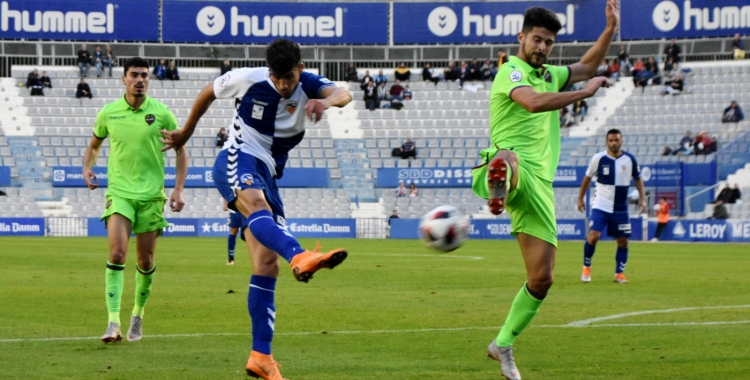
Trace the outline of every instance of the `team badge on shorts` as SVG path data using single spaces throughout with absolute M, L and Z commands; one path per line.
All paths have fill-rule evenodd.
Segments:
M 241 181 L 247 185 L 250 186 L 252 186 L 253 182 L 253 176 L 250 174 L 243 174 L 241 177 Z
M 112 199 L 108 199 L 105 206 L 105 209 L 108 209 L 112 204 Z
M 155 116 L 152 114 L 147 114 L 145 117 L 145 119 L 146 123 L 150 125 L 154 123 L 155 119 Z

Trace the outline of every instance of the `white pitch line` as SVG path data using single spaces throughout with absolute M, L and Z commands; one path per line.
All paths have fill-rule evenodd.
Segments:
M 398 254 L 366 253 L 354 253 L 351 255 L 358 256 L 377 256 L 400 257 L 418 257 L 423 258 L 427 257 L 434 258 L 453 258 L 457 259 L 478 260 L 483 260 L 485 257 L 475 256 L 461 256 L 455 255 L 433 254 Z
M 718 306 L 696 307 L 678 308 L 658 310 L 651 310 L 618 314 L 603 317 L 599 317 L 585 320 L 571 322 L 566 326 L 575 327 L 582 327 L 590 325 L 592 323 L 615 319 L 618 319 L 633 316 L 664 313 L 672 313 L 677 312 L 698 310 L 721 309 L 750 308 L 750 305 L 735 305 L 731 306 Z

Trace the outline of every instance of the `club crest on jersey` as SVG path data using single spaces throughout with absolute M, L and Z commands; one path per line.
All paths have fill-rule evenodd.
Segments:
M 254 181 L 253 180 L 253 176 L 250 174 L 243 174 L 241 177 L 241 181 L 247 185 L 250 186 L 252 186 Z
M 155 116 L 152 114 L 148 114 L 145 116 L 145 120 L 147 124 L 151 125 L 153 124 L 155 120 Z
M 624 173 L 627 169 L 625 165 L 624 164 L 621 168 L 621 169 Z
M 289 101 L 286 106 L 287 109 L 290 114 L 293 114 L 298 106 L 298 103 L 295 101 Z
M 252 118 L 262 120 L 263 116 L 264 106 L 256 104 L 253 105 L 252 114 Z

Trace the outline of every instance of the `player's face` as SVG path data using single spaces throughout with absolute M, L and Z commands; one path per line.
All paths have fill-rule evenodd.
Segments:
M 556 34 L 542 27 L 535 27 L 527 33 L 521 32 L 518 36 L 521 47 L 522 58 L 531 66 L 535 68 L 539 68 L 546 62 L 547 58 L 551 52 L 556 38 Z
M 288 99 L 292 96 L 299 82 L 300 75 L 304 68 L 304 66 L 301 62 L 298 66 L 291 71 L 282 75 L 277 75 L 276 73 L 270 72 L 270 78 L 277 90 L 283 98 Z
M 608 148 L 611 153 L 618 154 L 620 151 L 622 144 L 622 137 L 620 134 L 612 133 L 614 134 L 609 134 L 607 137 L 607 144 Z
M 126 87 L 126 94 L 133 97 L 143 97 L 146 93 L 149 83 L 149 73 L 148 68 L 142 67 L 130 67 L 123 77 L 123 82 Z

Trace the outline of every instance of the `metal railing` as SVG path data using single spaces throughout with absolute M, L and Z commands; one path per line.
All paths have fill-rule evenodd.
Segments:
M 732 174 L 750 162 L 750 131 L 729 144 L 720 149 L 717 155 L 717 161 L 719 172 L 719 180 L 726 180 L 728 175 Z

